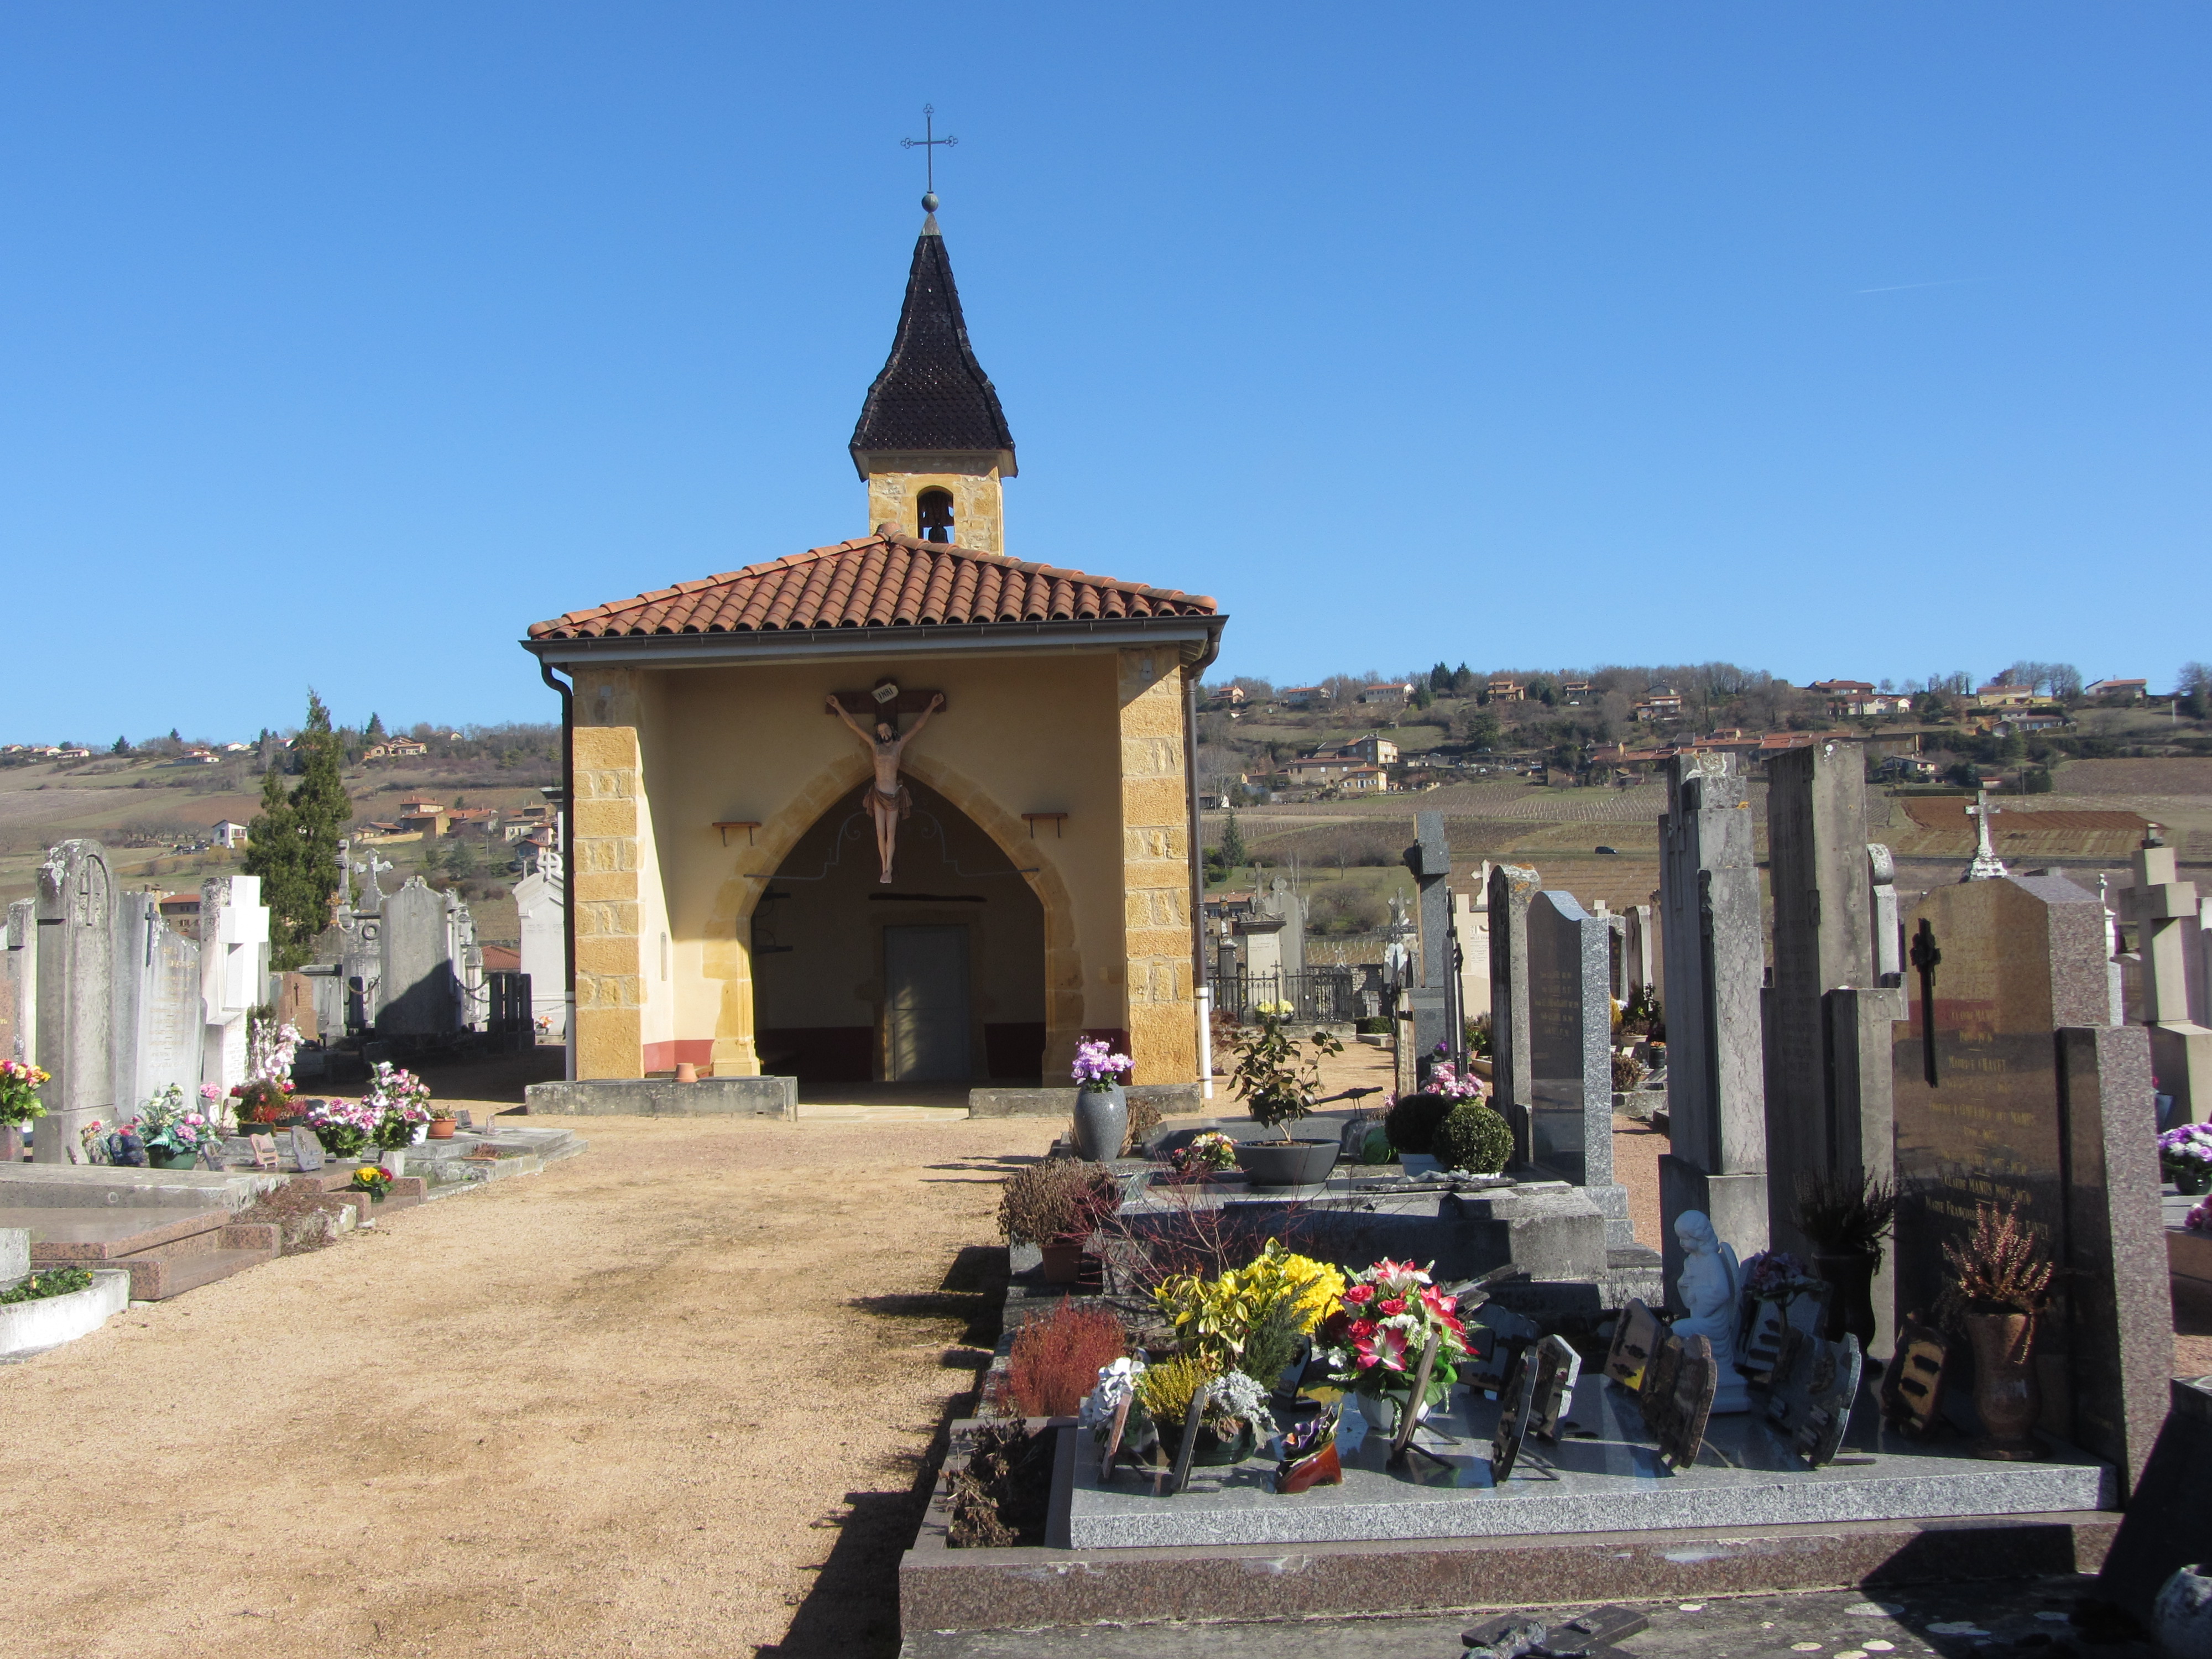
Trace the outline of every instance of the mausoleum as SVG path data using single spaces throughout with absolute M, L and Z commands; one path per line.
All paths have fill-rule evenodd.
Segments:
M 1200 1046 L 1193 708 L 1225 621 L 1210 597 L 1008 556 L 1002 502 L 1015 449 L 998 396 L 972 350 L 934 212 L 918 239 L 896 336 L 848 446 L 866 491 L 871 534 L 538 622 L 524 642 L 563 698 L 571 799 L 564 863 L 573 885 L 575 1078 L 643 1078 L 689 1064 L 717 1077 L 794 1075 L 803 1083 L 1060 1080 L 1083 1035 L 1127 1044 L 1138 1084 L 1196 1081 Z

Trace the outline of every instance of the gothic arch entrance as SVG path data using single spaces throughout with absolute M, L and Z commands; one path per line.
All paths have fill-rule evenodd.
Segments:
M 842 795 L 798 839 L 767 884 L 750 921 L 757 1049 L 763 1073 L 798 1076 L 802 1085 L 838 1082 L 958 1083 L 988 1080 L 1038 1084 L 1046 1032 L 1044 912 L 1024 873 L 973 820 L 927 784 L 907 774 L 913 813 L 900 823 L 894 882 L 880 884 L 872 824 L 857 791 Z

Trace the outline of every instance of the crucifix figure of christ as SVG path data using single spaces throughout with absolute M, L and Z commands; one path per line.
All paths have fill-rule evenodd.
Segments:
M 906 744 L 921 732 L 933 714 L 945 705 L 942 693 L 935 694 L 905 737 L 897 735 L 895 711 L 887 710 L 877 719 L 872 736 L 854 720 L 835 694 L 827 698 L 828 708 L 870 749 L 875 780 L 866 793 L 866 803 L 874 823 L 881 866 L 880 884 L 892 882 L 896 824 L 911 811 L 911 795 L 899 780 L 899 761 Z

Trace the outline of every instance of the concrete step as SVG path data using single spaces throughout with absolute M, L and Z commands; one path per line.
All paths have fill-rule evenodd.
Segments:
M 169 1299 L 196 1287 L 223 1279 L 273 1258 L 276 1250 L 237 1249 L 205 1251 L 179 1256 L 127 1259 L 119 1264 L 131 1272 L 132 1300 L 152 1301 Z

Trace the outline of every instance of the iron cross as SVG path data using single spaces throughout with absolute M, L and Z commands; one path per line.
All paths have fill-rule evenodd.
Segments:
M 1939 1085 L 1934 1018 L 1935 969 L 1942 959 L 1929 919 L 1922 917 L 1908 958 L 1917 971 L 1920 981 L 1924 1078 L 1930 1088 Z
M 924 105 L 926 137 L 921 141 L 907 137 L 901 140 L 902 149 L 924 148 L 926 162 L 926 191 L 933 198 L 933 154 L 935 147 L 951 147 L 957 144 L 957 136 L 950 135 L 942 140 L 933 137 L 933 105 Z M 933 210 L 935 204 L 932 202 L 926 204 L 930 210 Z

